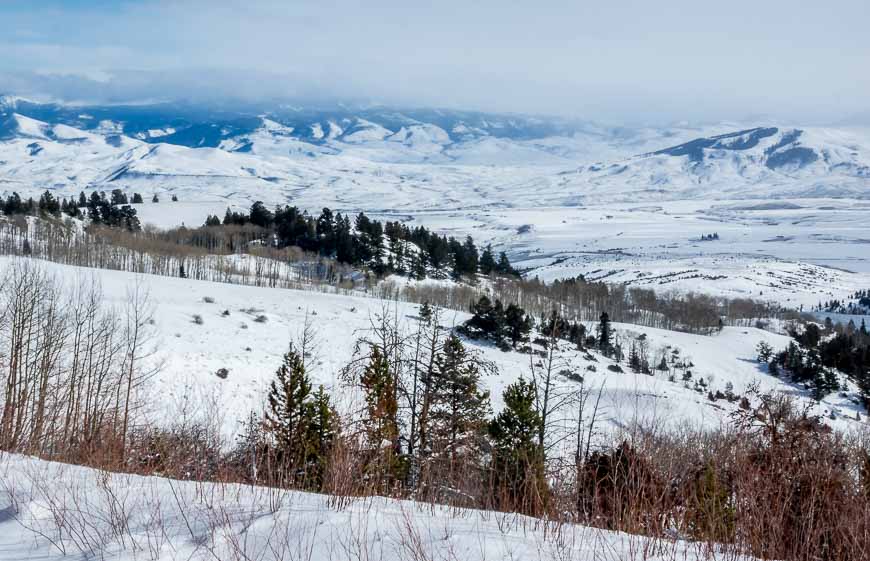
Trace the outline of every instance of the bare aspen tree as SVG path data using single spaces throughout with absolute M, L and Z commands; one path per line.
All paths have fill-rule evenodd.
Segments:
M 153 316 L 153 310 L 150 300 L 150 295 L 141 278 L 137 277 L 132 286 L 128 287 L 126 304 L 124 312 L 124 352 L 122 368 L 122 379 L 118 385 L 118 395 L 116 399 L 116 414 L 120 414 L 120 426 L 116 430 L 120 432 L 122 454 L 126 454 L 127 442 L 131 414 L 134 408 L 135 391 L 158 371 L 160 365 L 143 366 L 143 362 L 152 356 L 154 349 L 149 346 L 153 335 L 149 329 Z

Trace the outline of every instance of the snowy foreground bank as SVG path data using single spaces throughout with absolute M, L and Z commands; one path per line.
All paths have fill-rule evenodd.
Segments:
M 514 559 L 571 560 L 692 560 L 709 558 L 705 546 L 666 539 L 657 540 L 580 526 L 552 525 L 519 515 L 446 508 L 382 498 L 352 499 L 239 485 L 205 483 L 116 474 L 6 454 L 0 457 L 0 560 L 108 559 L 127 560 L 309 560 L 458 560 L 465 561 Z

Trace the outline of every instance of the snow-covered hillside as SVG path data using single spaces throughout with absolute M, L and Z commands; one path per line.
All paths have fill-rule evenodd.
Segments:
M 346 498 L 233 484 L 228 485 L 117 474 L 5 454 L 0 454 L 0 558 L 7 560 L 101 559 L 119 561 L 146 559 L 153 561 L 196 560 L 329 561 L 364 559 L 373 561 L 435 559 L 472 561 L 523 559 L 591 561 L 676 560 L 691 561 L 709 558 L 709 545 L 680 540 L 656 539 L 574 525 L 549 523 L 514 514 L 459 509 L 381 498 Z
M 153 410 L 148 414 L 161 424 L 187 416 L 193 419 L 203 416 L 220 425 L 229 439 L 251 412 L 262 412 L 267 387 L 290 343 L 299 339 L 306 320 L 312 324 L 316 344 L 310 373 L 314 382 L 332 390 L 345 411 L 352 409 L 356 396 L 340 382 L 340 372 L 352 359 L 356 340 L 370 332 L 373 319 L 386 312 L 397 318 L 401 327 L 409 332 L 414 328 L 418 312 L 417 305 L 295 290 L 260 288 L 72 267 L 45 263 L 41 265 L 68 285 L 90 278 L 99 279 L 107 303 L 121 308 L 127 300 L 130 288 L 138 281 L 150 294 L 155 320 L 149 329 L 154 355 L 149 359 L 161 367 L 151 383 Z M 662 426 L 684 424 L 715 429 L 729 423 L 737 404 L 722 400 L 710 402 L 706 392 L 731 390 L 739 395 L 756 383 L 761 391 L 780 390 L 796 395 L 820 415 L 833 416 L 829 423 L 845 428 L 863 425 L 854 420 L 860 407 L 851 401 L 852 395 L 832 394 L 816 405 L 806 392 L 770 375 L 755 360 L 758 341 L 766 341 L 777 349 L 784 348 L 790 338 L 753 328 L 727 328 L 718 335 L 702 336 L 614 323 L 617 335 L 627 345 L 642 334 L 656 364 L 662 356 L 679 358 L 693 374 L 684 382 L 684 369 L 648 375 L 610 371 L 613 361 L 595 353 L 578 352 L 566 344 L 557 356 L 559 368 L 582 376 L 586 390 L 602 391 L 600 425 L 603 445 L 619 432 L 655 423 Z M 468 340 L 467 345 L 497 366 L 498 375 L 484 377 L 483 384 L 491 391 L 494 410 L 500 410 L 502 390 L 521 376 L 530 377 L 530 358 L 527 354 L 500 351 L 490 344 Z M 446 330 L 469 318 L 468 314 L 445 310 L 441 323 Z M 561 375 L 558 385 L 567 390 L 579 390 L 578 382 Z M 11 266 L 12 258 L 1 258 L 0 275 Z M 571 413 L 566 416 L 566 431 L 572 426 Z M 216 374 L 223 367 L 229 372 L 223 379 Z M 704 390 L 696 388 L 700 379 Z
M 865 132 L 820 128 L 759 127 L 701 138 L 603 166 L 598 164 L 578 168 L 575 175 L 566 182 L 581 189 L 589 199 L 601 198 L 612 200 L 620 195 L 631 200 L 693 199 L 702 196 L 741 198 L 815 198 L 832 197 L 867 198 L 870 179 L 870 140 Z

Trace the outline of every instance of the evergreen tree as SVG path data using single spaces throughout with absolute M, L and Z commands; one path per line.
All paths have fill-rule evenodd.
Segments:
M 255 225 L 265 228 L 270 227 L 274 221 L 274 214 L 266 207 L 262 201 L 257 201 L 252 204 L 249 215 L 250 222 Z
M 152 203 L 159 203 L 159 198 L 157 194 L 155 193 L 152 198 Z
M 496 267 L 496 272 L 503 275 L 511 275 L 516 276 L 517 272 L 513 268 L 505 252 L 500 252 L 498 263 Z
M 116 205 L 116 206 L 128 204 L 128 199 L 125 193 L 120 189 L 113 189 L 111 192 L 111 205 Z
M 479 269 L 482 274 L 488 275 L 495 271 L 497 267 L 497 264 L 495 260 L 491 245 L 489 243 L 485 248 L 480 257 Z
M 132 203 L 135 204 L 141 204 L 145 201 L 143 201 L 143 197 L 138 193 L 134 193 L 132 199 Z
M 636 342 L 632 340 L 631 345 L 629 352 L 629 367 L 635 372 L 641 372 L 641 359 L 638 351 Z
M 306 435 L 305 439 L 306 479 L 309 485 L 318 490 L 322 489 L 329 462 L 329 457 L 340 430 L 337 414 L 331 404 L 329 395 L 325 391 L 321 384 L 307 404 L 305 413 Z
M 292 478 L 296 473 L 292 473 L 301 467 L 306 456 L 308 425 L 310 417 L 309 399 L 311 392 L 311 384 L 306 373 L 301 355 L 291 348 L 284 356 L 282 364 L 277 371 L 275 379 L 271 383 L 268 398 L 268 410 L 266 416 L 266 428 L 274 438 L 276 452 L 280 465 L 291 473 L 285 475 Z
M 505 335 L 510 341 L 513 348 L 516 348 L 518 342 L 525 340 L 531 331 L 531 317 L 525 314 L 524 310 L 514 303 L 510 303 L 506 309 L 504 315 L 505 331 Z
M 22 200 L 17 192 L 13 192 L 5 201 L 3 210 L 6 215 L 18 214 L 22 212 L 23 206 Z
M 57 216 L 60 214 L 60 205 L 56 198 L 52 194 L 51 192 L 46 190 L 41 196 L 39 200 L 38 207 L 41 213 Z
M 572 324 L 569 330 L 569 340 L 576 345 L 578 350 L 583 350 L 585 346 L 586 334 L 586 326 L 579 322 L 577 322 Z
M 472 276 L 477 273 L 479 266 L 479 256 L 477 248 L 471 236 L 467 236 L 465 241 L 462 246 L 462 265 L 461 272 L 465 275 Z
M 505 315 L 505 311 L 500 300 L 496 300 L 494 305 L 487 296 L 482 296 L 477 302 L 471 306 L 471 310 L 473 317 L 465 322 L 459 329 L 461 334 L 474 338 L 487 338 L 491 339 L 498 344 L 501 344 L 506 334 Z
M 612 347 L 612 336 L 609 316 L 606 312 L 602 312 L 598 327 L 598 346 L 600 351 L 606 355 L 610 354 Z
M 335 219 L 330 208 L 323 208 L 320 216 L 317 218 L 316 227 L 317 238 L 320 246 L 320 253 L 324 255 L 330 256 L 334 254 L 336 250 L 336 228 Z
M 419 280 L 426 278 L 426 261 L 423 255 L 422 249 L 417 251 L 412 252 L 410 256 L 409 273 L 415 278 Z
M 543 473 L 543 451 L 536 441 L 542 424 L 541 418 L 535 407 L 536 392 L 533 383 L 520 379 L 506 388 L 503 394 L 504 408 L 489 424 L 488 432 L 493 444 L 492 457 L 492 474 L 495 487 L 495 497 L 499 507 L 506 509 L 514 509 L 527 514 L 539 514 L 547 495 L 547 491 Z
M 353 239 L 349 217 L 338 214 L 335 221 L 336 253 L 336 258 L 339 262 L 346 263 L 352 263 L 356 261 Z
M 759 362 L 768 363 L 773 353 L 773 349 L 770 344 L 765 341 L 760 341 L 757 346 L 756 349 Z
M 425 323 L 429 322 L 433 319 L 434 311 L 432 307 L 427 300 L 420 307 L 419 317 L 421 321 Z
M 461 456 L 471 461 L 480 456 L 481 439 L 489 410 L 489 393 L 479 389 L 480 370 L 474 357 L 469 355 L 461 341 L 455 336 L 450 336 L 445 343 L 442 351 L 436 358 L 432 382 L 432 401 L 429 430 L 431 446 L 434 452 L 434 460 L 452 473 L 457 468 Z
M 400 451 L 399 442 L 398 405 L 395 381 L 388 359 L 377 345 L 372 345 L 369 360 L 361 375 L 360 382 L 364 392 L 366 407 L 363 423 L 366 439 L 371 455 L 367 469 L 375 475 L 384 478 L 386 483 L 399 476 L 399 457 Z

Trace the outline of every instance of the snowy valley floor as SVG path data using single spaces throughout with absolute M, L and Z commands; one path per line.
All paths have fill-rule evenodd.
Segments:
M 621 283 L 659 291 L 698 292 L 729 297 L 773 301 L 792 308 L 809 308 L 824 300 L 841 299 L 870 286 L 870 241 L 866 233 L 870 224 L 870 204 L 865 200 L 820 198 L 789 201 L 780 199 L 722 200 L 658 200 L 639 203 L 599 203 L 564 206 L 512 206 L 412 207 L 389 210 L 374 205 L 352 206 L 315 198 L 290 201 L 315 214 L 325 205 L 345 213 L 363 211 L 377 219 L 402 221 L 412 227 L 420 225 L 461 239 L 470 234 L 479 245 L 490 244 L 506 252 L 516 266 L 546 281 L 584 275 L 587 279 Z M 206 202 L 201 193 L 197 200 L 136 205 L 143 222 L 163 228 L 201 225 L 209 214 L 223 215 L 229 203 L 224 198 Z M 715 241 L 700 241 L 715 232 L 720 238 Z

